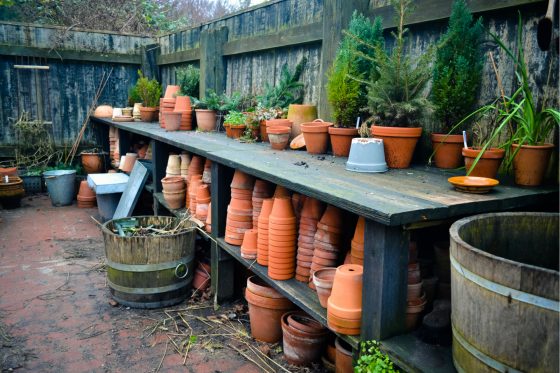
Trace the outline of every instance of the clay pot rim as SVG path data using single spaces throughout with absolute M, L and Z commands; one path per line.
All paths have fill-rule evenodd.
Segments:
M 435 145 L 440 144 L 451 143 L 458 144 L 463 143 L 463 136 L 461 135 L 449 135 L 441 133 L 432 133 L 431 136 L 431 140 Z
M 357 320 L 361 320 L 362 312 L 362 307 L 358 308 L 346 308 L 338 307 L 333 301 L 333 297 L 331 296 L 328 301 L 328 312 L 337 317 L 341 319 L 350 321 Z
M 359 133 L 357 128 L 351 127 L 334 127 L 334 125 L 330 127 L 328 127 L 328 133 L 332 135 L 353 136 L 358 136 Z
M 545 143 L 542 145 L 521 145 L 521 149 L 536 149 L 534 150 L 547 149 L 554 148 L 554 144 L 549 143 Z M 519 147 L 520 146 L 518 143 L 514 143 L 510 146 L 515 149 Z
M 271 134 L 276 135 L 280 135 L 289 134 L 291 131 L 291 127 L 284 126 L 278 125 L 273 125 L 275 126 L 271 126 L 267 127 L 267 132 L 270 137 Z
M 423 127 L 397 127 L 383 126 L 373 125 L 370 130 L 373 136 L 394 137 L 412 137 L 416 138 L 421 136 Z
M 245 297 L 248 303 L 264 308 L 273 309 L 282 309 L 280 310 L 287 309 L 285 310 L 293 309 L 293 303 L 286 298 L 270 298 L 258 295 L 254 293 L 247 288 L 245 292 Z
M 505 149 L 495 148 L 487 148 L 481 158 L 482 159 L 500 159 L 504 157 L 505 153 Z M 470 158 L 476 158 L 482 149 L 476 148 L 462 148 L 462 156 Z
M 328 131 L 329 127 L 333 125 L 332 123 L 328 122 L 306 122 L 308 123 L 304 123 L 300 124 L 300 129 L 302 133 L 328 133 Z
M 319 333 L 310 333 L 296 329 L 290 326 L 288 322 L 288 318 L 293 314 L 302 316 L 311 317 L 307 315 L 302 311 L 289 311 L 282 315 L 281 318 L 282 329 L 290 332 L 292 338 L 295 337 L 298 339 L 305 339 L 308 344 L 310 339 L 323 339 L 330 333 L 328 329 L 324 327 L 324 330 Z
M 290 314 L 287 318 L 287 325 L 294 329 L 296 329 L 299 331 L 308 333 L 313 334 L 323 334 L 327 329 L 320 323 L 311 317 L 306 315 Z M 304 322 L 306 322 L 315 326 L 309 326 Z
M 183 189 L 179 191 L 167 191 L 163 190 L 162 192 L 165 196 L 165 194 L 169 195 L 176 194 L 185 194 L 185 189 Z

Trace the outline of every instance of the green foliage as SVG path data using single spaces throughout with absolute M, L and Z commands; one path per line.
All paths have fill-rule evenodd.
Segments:
M 239 92 L 235 92 L 230 96 L 225 94 L 219 95 L 212 90 L 209 90 L 204 99 L 198 99 L 194 98 L 194 106 L 199 109 L 203 109 L 214 110 L 219 112 L 240 111 L 246 111 L 255 106 L 254 96 L 249 94 L 247 95 L 243 95 Z
M 390 55 L 380 45 L 374 46 L 377 65 L 370 81 L 368 92 L 368 105 L 372 116 L 371 120 L 376 124 L 389 126 L 408 127 L 418 126 L 430 105 L 423 93 L 424 88 L 431 77 L 430 63 L 433 55 L 433 46 L 426 51 L 415 61 L 405 54 L 405 40 L 409 30 L 403 26 L 411 10 L 412 0 L 390 0 L 396 10 L 398 28 L 396 33 L 392 32 L 396 44 L 393 48 Z
M 140 4 L 142 17 L 150 29 L 156 30 L 161 33 L 168 32 L 172 32 L 190 25 L 189 20 L 186 16 L 180 16 L 174 19 L 168 15 L 173 12 L 173 4 L 163 1 L 141 0 Z
M 291 104 L 301 104 L 303 101 L 303 83 L 299 82 L 301 76 L 308 59 L 304 57 L 297 65 L 293 73 L 290 72 L 287 63 L 282 66 L 280 77 L 280 81 L 274 85 L 266 84 L 264 94 L 258 97 L 258 101 L 263 107 L 276 108 L 286 108 Z
M 333 115 L 336 127 L 351 127 L 360 109 L 360 82 L 352 78 L 351 75 L 357 75 L 352 68 L 351 57 L 348 51 L 340 49 L 336 57 L 334 63 L 328 73 L 327 96 L 329 102 L 333 109 Z
M 140 69 L 138 72 L 139 78 L 137 81 L 136 86 L 136 90 L 145 108 L 146 107 L 157 107 L 162 93 L 162 86 L 155 79 L 151 79 L 151 80 L 144 76 Z
M 177 78 L 180 89 L 181 94 L 192 97 L 199 97 L 199 89 L 200 73 L 199 69 L 191 65 L 188 66 L 177 71 Z
M 483 64 L 483 57 L 481 46 L 483 35 L 482 18 L 474 22 L 465 0 L 455 0 L 447 31 L 443 37 L 441 47 L 437 50 L 433 73 L 432 101 L 435 107 L 435 115 L 442 124 L 444 132 L 449 132 L 450 128 L 468 114 L 472 110 L 477 98 L 477 94 L 481 80 Z
M 231 125 L 243 125 L 245 124 L 247 119 L 246 115 L 240 112 L 236 111 L 231 111 L 225 116 L 224 121 L 224 123 L 227 123 Z
M 206 94 L 204 98 L 200 99 L 193 98 L 195 108 L 200 109 L 214 110 L 217 111 L 221 108 L 222 99 L 214 90 L 209 90 Z
M 350 21 L 348 31 L 344 31 L 344 37 L 341 48 L 351 51 L 355 54 L 352 60 L 353 69 L 360 75 L 366 78 L 377 78 L 376 69 L 375 46 L 384 47 L 384 42 L 382 22 L 381 17 L 375 17 L 373 23 L 366 17 L 355 10 Z M 365 93 L 366 89 L 365 83 L 361 83 Z
M 138 93 L 138 90 L 136 85 L 135 85 L 129 89 L 128 100 L 129 107 L 130 106 L 134 106 L 135 103 L 139 103 L 143 101 Z
M 360 356 L 354 369 L 354 373 L 382 373 L 399 372 L 398 369 L 395 369 L 392 362 L 387 354 L 381 352 L 378 341 L 372 340 L 370 341 L 362 342 L 361 347 Z

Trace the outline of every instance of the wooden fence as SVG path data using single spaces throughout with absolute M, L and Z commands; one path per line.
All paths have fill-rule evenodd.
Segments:
M 10 129 L 10 118 L 16 117 L 21 107 L 33 109 L 34 88 L 25 88 L 24 83 L 32 80 L 32 73 L 15 72 L 12 65 L 27 58 L 41 58 L 51 66 L 48 85 L 41 91 L 49 92 L 51 116 L 58 143 L 70 142 L 77 132 L 102 73 L 113 67 L 113 74 L 101 101 L 120 106 L 125 105 L 127 91 L 136 78 L 136 71 L 142 63 L 149 74 L 159 77 L 164 85 L 176 83 L 176 69 L 193 63 L 201 68 L 201 95 L 209 89 L 230 94 L 235 91 L 260 94 L 265 85 L 277 82 L 280 69 L 285 62 L 293 69 L 303 56 L 309 59 L 303 75 L 306 102 L 318 104 L 320 115 L 328 119 L 330 111 L 325 98 L 325 73 L 331 64 L 341 37 L 341 30 L 347 26 L 353 10 L 357 9 L 371 17 L 381 15 L 386 29 L 394 28 L 393 11 L 386 0 L 273 0 L 268 2 L 199 26 L 152 39 L 144 37 L 0 23 L 0 84 L 0 146 L 14 143 L 13 133 Z M 480 0 L 470 0 L 469 4 L 472 10 L 483 17 L 485 26 L 513 46 L 515 42 L 518 9 L 523 14 L 524 44 L 534 86 L 543 86 L 548 80 L 554 88 L 558 82 L 558 54 L 554 52 L 540 52 L 536 42 L 536 23 L 546 10 L 546 0 L 504 0 L 492 2 Z M 409 52 L 416 56 L 423 53 L 428 45 L 437 41 L 445 29 L 452 1 L 448 0 L 416 0 L 416 10 L 409 23 L 412 35 Z M 484 48 L 493 52 L 507 92 L 514 84 L 513 66 L 507 57 L 490 42 Z M 479 102 L 486 102 L 498 94 L 495 74 L 488 62 L 485 67 Z M 427 134 L 438 127 L 433 120 L 424 124 Z

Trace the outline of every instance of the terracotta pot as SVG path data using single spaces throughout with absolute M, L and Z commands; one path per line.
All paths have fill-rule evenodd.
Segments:
M 426 304 L 426 299 L 422 300 L 418 300 L 418 302 L 412 305 L 409 304 L 407 307 L 405 322 L 406 328 L 407 331 L 411 331 L 415 329 L 418 323 L 419 318 L 421 313 L 424 309 Z
M 422 294 L 423 282 L 421 281 L 419 282 L 414 284 L 410 284 L 410 282 L 407 286 L 407 300 L 416 299 L 420 298 Z
M 334 364 L 336 361 L 336 351 L 335 341 L 336 337 L 332 338 L 331 338 L 327 345 L 325 355 L 326 359 L 330 362 Z
M 513 159 L 513 164 L 515 175 L 515 183 L 519 185 L 528 186 L 538 186 L 542 184 L 554 146 L 553 144 L 545 144 L 541 146 L 535 146 L 523 145 Z M 519 144 L 512 144 L 512 155 L 519 148 Z
M 421 274 L 420 270 L 419 265 L 418 263 L 410 263 L 408 266 L 408 284 L 416 284 L 420 282 L 421 282 Z
M 177 131 L 180 129 L 181 121 L 181 113 L 170 111 L 166 112 L 161 113 L 165 119 L 165 127 L 166 131 Z
M 135 153 L 126 153 L 126 155 L 124 158 L 124 162 L 121 163 L 119 168 L 123 171 L 129 173 L 131 172 L 138 157 L 139 156 Z
M 288 299 L 286 298 L 273 288 L 267 285 L 262 279 L 257 276 L 250 276 L 247 280 L 247 289 L 256 295 L 268 298 L 274 298 L 286 300 Z
M 313 282 L 315 285 L 317 293 L 320 303 L 323 308 L 327 308 L 328 299 L 330 296 L 332 289 L 334 278 L 336 272 L 336 268 L 323 268 L 313 273 Z
M 291 219 L 295 219 L 295 216 L 291 202 L 291 199 L 287 197 L 279 197 L 274 199 L 273 207 L 269 216 L 269 220 L 272 218 L 278 220 L 276 221 L 280 221 L 283 219 L 289 219 L 289 222 L 291 222 Z M 295 223 L 294 226 L 295 229 Z
M 295 138 L 297 136 L 301 133 L 300 125 L 303 123 L 311 122 L 318 118 L 317 113 L 317 108 L 315 105 L 297 104 L 290 104 L 288 110 L 287 119 L 293 122 L 292 129 L 291 138 Z
M 104 158 L 103 154 L 99 153 L 89 153 L 81 152 L 81 162 L 85 172 L 88 174 L 100 173 L 104 172 Z
M 434 152 L 434 162 L 436 167 L 446 169 L 451 169 L 460 167 L 462 164 L 462 156 L 461 151 L 463 147 L 463 135 L 455 135 L 439 134 L 433 133 L 431 136 L 432 145 Z
M 18 172 L 17 167 L 0 167 L 0 176 L 18 176 Z
M 352 350 L 351 346 L 341 339 L 337 337 L 335 341 L 336 352 L 335 365 L 336 368 L 335 373 L 354 373 L 353 367 L 352 360 Z
M 320 120 L 317 120 L 313 122 L 301 123 L 300 128 L 304 136 L 306 147 L 306 149 L 309 154 L 324 154 L 327 150 L 329 137 L 328 132 L 328 128 L 333 124 L 328 122 L 324 122 Z
M 260 341 L 270 343 L 275 343 L 281 340 L 282 336 L 281 318 L 284 313 L 294 307 L 292 303 L 287 298 L 270 298 L 261 296 L 253 293 L 248 288 L 245 294 L 247 302 L 249 303 L 249 313 L 252 337 Z
M 190 98 L 189 96 L 178 96 L 177 95 L 175 104 L 174 109 L 175 112 L 181 112 L 185 111 L 189 112 L 192 110 Z
M 157 108 L 153 107 L 140 107 L 140 111 L 141 121 L 146 122 L 152 122 L 156 121 L 158 116 L 158 112 Z
M 298 332 L 313 334 L 322 334 L 326 332 L 326 329 L 318 322 L 309 316 L 297 313 L 290 313 L 286 320 L 288 326 Z
M 278 185 L 277 185 L 273 195 L 274 198 L 287 197 L 291 197 L 291 192 L 286 188 L 282 186 Z
M 340 157 L 348 157 L 350 150 L 351 143 L 353 138 L 359 137 L 358 133 L 358 129 L 354 128 L 343 128 L 329 127 L 328 130 L 332 147 L 333 155 Z
M 185 190 L 183 189 L 182 191 L 170 192 L 163 191 L 163 195 L 166 202 L 171 209 L 177 209 L 181 208 L 185 206 Z
M 347 319 L 356 320 L 361 320 L 362 308 L 362 287 L 363 267 L 358 265 L 350 264 L 338 266 L 334 280 L 331 295 L 328 300 L 328 312 L 336 316 Z
M 196 197 L 197 203 L 209 203 L 211 199 L 210 190 L 208 185 L 207 184 L 203 184 L 201 183 L 198 187 L 196 191 Z
M 164 98 L 174 98 L 176 94 L 180 91 L 180 86 L 176 85 L 167 85 L 166 90 L 164 96 Z
M 244 124 L 242 125 L 229 125 L 229 126 L 231 133 L 231 138 L 235 139 L 239 139 L 243 134 L 246 128 L 246 125 Z
M 477 163 L 473 170 L 470 172 L 469 176 L 477 176 L 491 178 L 496 178 L 499 169 L 505 153 L 504 149 L 494 148 L 489 148 L 484 153 Z M 480 149 L 476 148 L 462 148 L 462 155 L 464 156 L 466 171 L 468 173 L 474 161 L 480 152 Z
M 209 287 L 211 283 L 211 279 L 209 274 L 202 270 L 198 268 L 195 271 L 195 272 L 192 284 L 193 288 L 194 289 L 200 292 L 204 291 Z
M 363 245 L 364 241 L 365 229 L 365 218 L 363 217 L 359 217 L 356 227 L 354 235 L 352 241 L 354 243 L 359 243 Z
M 417 143 L 422 133 L 422 127 L 409 128 L 403 127 L 387 127 L 375 125 L 371 127 L 371 132 L 374 138 L 379 138 L 383 139 L 385 157 L 387 164 L 390 168 L 405 168 L 409 167 Z
M 254 187 L 255 179 L 254 177 L 243 172 L 238 169 L 236 169 L 233 177 L 232 184 L 231 182 L 230 187 L 234 188 L 250 190 L 252 191 L 253 187 Z M 248 192 L 252 197 L 252 192 Z
M 200 131 L 206 132 L 215 131 L 216 129 L 216 112 L 213 110 L 196 109 L 195 112 L 197 122 L 197 126 Z
M 185 189 L 185 185 L 184 180 L 182 177 L 178 176 L 173 176 L 171 177 L 166 177 L 161 180 L 163 191 L 170 192 L 176 192 Z
M 325 211 L 322 216 L 320 221 L 318 224 L 318 229 L 322 225 L 326 226 L 330 228 L 335 228 L 333 229 L 324 229 L 334 233 L 340 233 L 340 227 L 342 223 L 342 217 L 341 210 L 336 207 L 332 205 L 328 205 Z
M 101 118 L 112 118 L 113 114 L 113 109 L 111 106 L 107 105 L 99 105 L 95 110 L 93 114 L 94 117 Z
M 289 363 L 295 365 L 308 365 L 319 360 L 323 353 L 327 341 L 328 331 L 325 329 L 317 329 L 317 331 L 313 333 L 304 332 L 296 329 L 289 324 L 288 320 L 294 313 L 288 312 L 282 316 L 281 320 L 282 324 L 283 340 L 283 348 L 284 356 Z M 299 313 L 295 313 L 297 315 L 302 315 Z
M 305 218 L 309 218 L 313 220 L 307 220 L 309 221 L 314 221 L 315 226 L 317 221 L 320 219 L 324 212 L 326 207 L 324 203 L 316 199 L 308 197 L 305 201 L 303 208 L 301 212 L 301 222 L 305 221 Z
M 96 194 L 93 189 L 89 187 L 87 180 L 84 180 L 80 182 L 79 193 L 78 191 L 78 196 L 82 198 L 92 198 L 94 201 L 96 198 Z
M 284 150 L 287 146 L 289 142 L 290 131 L 290 127 L 278 126 L 274 126 L 272 127 L 268 127 L 267 130 L 268 136 L 272 149 L 279 150 Z
M 251 229 L 244 232 L 243 242 L 241 246 L 241 255 L 246 259 L 256 259 L 257 251 L 257 230 Z

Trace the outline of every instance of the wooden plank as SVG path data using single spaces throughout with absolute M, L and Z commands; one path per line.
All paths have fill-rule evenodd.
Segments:
M 254 52 L 299 45 L 320 42 L 323 37 L 323 31 L 322 22 L 316 22 L 311 24 L 289 28 L 272 34 L 266 34 L 229 41 L 224 47 L 223 54 L 227 56 Z
M 168 145 L 159 141 L 151 140 L 152 155 L 153 171 L 153 179 L 154 191 L 157 193 L 161 193 L 163 189 L 161 181 L 166 175 L 166 171 L 169 149 Z
M 309 288 L 306 284 L 293 279 L 282 281 L 273 280 L 268 275 L 268 268 L 260 265 L 254 260 L 248 260 L 241 257 L 240 248 L 236 246 L 230 245 L 223 240 L 223 238 L 219 238 L 218 243 L 221 248 L 229 253 L 232 257 L 265 281 L 267 283 L 293 302 L 297 306 L 323 325 L 327 327 L 327 318 L 326 309 L 320 305 L 316 292 Z M 351 336 L 336 334 L 351 345 L 356 350 L 359 344 L 359 337 Z
M 113 219 L 119 219 L 131 216 L 134 209 L 139 198 L 145 183 L 148 177 L 148 170 L 142 163 L 137 161 L 135 163 L 125 190 L 122 195 L 118 205 L 113 216 Z
M 13 45 L 0 44 L 0 55 L 9 56 L 15 56 L 38 57 L 50 59 L 54 59 L 63 61 L 68 60 L 98 62 L 124 64 L 135 64 L 139 65 L 141 62 L 141 58 L 140 54 L 127 54 L 100 52 L 95 51 L 95 52 L 80 50 L 74 50 L 52 49 Z
M 198 48 L 189 49 L 168 54 L 161 54 L 158 56 L 157 63 L 159 66 L 166 65 L 175 64 L 187 62 L 198 61 L 200 58 L 200 48 L 196 47 Z
M 200 40 L 200 90 L 202 98 L 210 89 L 219 94 L 225 92 L 226 74 L 226 64 L 223 55 L 223 46 L 226 42 L 228 37 L 228 27 L 222 27 L 215 30 L 206 30 L 201 33 Z
M 430 345 L 425 343 L 420 340 L 413 334 L 404 334 L 381 341 L 381 350 L 385 351 L 390 357 L 393 362 L 406 372 L 446 373 L 456 372 L 453 364 L 451 347 L 445 346 Z
M 141 46 L 141 53 L 142 61 L 141 66 L 143 73 L 147 78 L 151 79 L 155 79 L 159 82 L 161 82 L 161 78 L 159 68 L 156 62 L 160 53 L 160 48 L 158 44 L 149 44 L 151 45 Z
M 440 20 L 449 18 L 451 12 L 452 2 L 447 0 L 418 0 L 414 2 L 415 10 L 408 19 L 406 24 L 409 25 Z M 470 10 L 474 13 L 480 13 L 498 10 L 530 4 L 543 3 L 547 3 L 543 0 L 499 0 L 495 1 L 477 0 L 470 0 L 468 5 Z M 383 6 L 369 10 L 370 17 L 381 16 L 383 19 L 383 27 L 386 29 L 398 26 L 394 20 L 395 14 L 393 6 Z
M 402 333 L 405 329 L 405 321 L 407 290 L 407 270 L 409 243 L 409 233 L 399 227 L 388 227 L 366 219 L 364 247 L 364 283 L 362 304 L 364 310 L 368 310 L 362 314 L 362 340 L 381 340 Z

